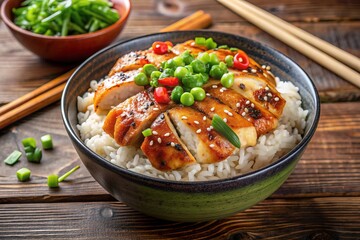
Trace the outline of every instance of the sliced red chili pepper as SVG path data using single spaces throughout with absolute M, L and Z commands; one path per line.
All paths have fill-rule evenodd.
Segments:
M 175 86 L 179 85 L 179 79 L 176 77 L 168 77 L 160 79 L 157 81 L 162 85 L 171 87 L 175 87 Z
M 155 88 L 154 92 L 154 96 L 155 100 L 159 103 L 165 103 L 165 104 L 170 102 L 170 98 L 166 88 L 164 87 L 159 87 Z
M 243 52 L 238 52 L 234 57 L 234 65 L 233 63 L 234 68 L 241 70 L 244 70 L 248 68 L 249 64 L 249 59 L 247 55 Z
M 167 53 L 169 47 L 167 43 L 163 42 L 162 42 L 157 41 L 152 44 L 152 48 L 155 54 L 161 55 Z

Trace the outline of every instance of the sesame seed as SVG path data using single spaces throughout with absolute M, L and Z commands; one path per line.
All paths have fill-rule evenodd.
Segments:
M 272 97 L 272 94 L 270 93 L 267 94 L 269 95 L 267 96 Z
M 220 89 L 220 92 L 223 93 L 225 91 L 222 89 Z
M 196 124 L 200 124 L 198 123 L 200 122 L 195 120 L 194 123 Z
M 126 113 L 123 113 L 119 116 L 124 117 L 126 116 Z
M 237 104 L 236 102 L 236 107 L 239 108 L 241 106 L 239 102 Z
M 222 120 L 226 123 L 227 122 L 227 118 L 225 118 Z
M 249 71 L 245 70 L 242 70 L 242 72 L 247 73 Z
M 265 69 L 267 67 L 264 65 L 262 65 L 262 68 Z
M 234 115 L 230 112 L 226 113 L 230 116 L 232 116 Z
M 212 85 L 212 88 L 216 89 L 218 86 L 216 85 Z
M 159 108 L 155 107 L 152 109 L 155 111 L 159 110 Z
M 185 116 L 181 116 L 183 117 L 180 119 L 184 120 L 189 119 Z
M 226 113 L 230 112 L 226 109 L 223 111 Z
M 208 128 L 213 129 L 213 126 L 212 125 Z
M 209 131 L 210 133 L 211 129 L 210 126 L 209 128 L 208 126 L 207 131 Z
M 216 146 L 214 144 L 210 144 L 209 146 L 210 148 L 214 148 Z
M 239 62 L 243 62 L 243 59 L 241 57 L 237 60 L 239 60 Z
M 153 140 L 151 140 L 149 144 L 151 147 L 153 144 Z
M 248 99 L 246 102 L 247 105 L 251 103 L 250 102 Z
M 266 70 L 269 70 L 267 71 L 271 70 L 271 67 L 270 66 L 266 66 Z
M 252 69 L 251 71 L 252 73 L 256 73 L 258 71 L 256 69 Z
M 255 107 L 254 103 L 251 103 L 251 107 L 254 108 Z
M 265 90 L 268 91 L 269 91 L 269 87 L 265 87 Z
M 210 97 L 212 95 L 210 93 L 206 93 L 206 96 Z
M 245 111 L 244 113 L 243 111 L 241 115 L 244 117 L 246 115 Z
M 215 107 L 213 107 L 209 110 L 213 112 L 215 109 Z
M 244 108 L 244 110 L 247 114 L 249 112 L 248 108 Z
M 222 87 L 222 90 L 225 91 L 228 89 L 226 87 Z
M 207 118 L 205 115 L 203 118 L 204 122 Z
M 174 147 L 175 147 L 175 143 L 173 142 L 171 142 L 171 146 Z
M 158 132 L 156 131 L 152 131 L 153 135 L 158 135 Z
M 280 99 L 277 97 L 274 98 L 275 101 L 279 101 Z
M 199 129 L 195 132 L 198 134 L 201 133 L 201 129 Z
M 268 97 L 266 96 L 264 96 L 264 101 L 268 101 Z
M 166 133 L 165 132 L 164 137 L 166 137 L 170 136 L 170 133 Z
M 158 143 L 161 143 L 162 141 L 162 139 L 160 137 L 157 139 Z

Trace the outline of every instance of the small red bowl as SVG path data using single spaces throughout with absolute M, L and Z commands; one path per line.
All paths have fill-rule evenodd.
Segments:
M 113 7 L 118 11 L 120 18 L 117 22 L 103 29 L 90 33 L 62 37 L 48 36 L 33 33 L 23 29 L 14 24 L 13 19 L 12 9 L 19 7 L 23 0 L 5 0 L 1 7 L 1 17 L 16 39 L 26 48 L 42 58 L 53 61 L 60 62 L 77 62 L 85 59 L 114 41 L 122 30 L 129 16 L 131 8 L 131 4 L 130 0 L 110 0 L 114 3 Z

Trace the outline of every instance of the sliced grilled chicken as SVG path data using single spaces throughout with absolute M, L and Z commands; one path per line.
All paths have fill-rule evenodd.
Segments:
M 259 136 L 267 133 L 271 131 L 277 127 L 278 123 L 278 119 L 271 113 L 267 110 L 262 107 L 258 104 L 251 101 L 239 93 L 232 89 L 226 89 L 222 88 L 221 84 L 214 84 L 206 87 L 206 92 L 210 93 L 210 96 L 218 99 L 222 102 L 227 105 L 251 123 L 254 124 L 256 131 Z
M 216 114 L 220 116 L 234 131 L 239 137 L 241 143 L 241 147 L 254 146 L 257 142 L 257 133 L 255 128 L 253 124 L 245 119 L 228 106 L 220 102 L 216 99 L 211 97 L 207 97 L 202 101 L 196 101 L 193 106 L 200 111 L 204 113 L 211 118 Z
M 170 107 L 171 107 L 171 104 L 164 104 L 166 105 L 159 104 L 154 100 L 152 94 L 147 91 L 143 91 L 121 103 L 109 112 L 105 120 L 103 127 L 104 131 L 114 138 L 116 142 L 120 145 L 124 146 L 133 145 L 139 145 L 139 144 L 143 137 L 141 133 L 144 129 L 148 128 L 158 115 Z
M 148 50 L 133 52 L 131 52 L 118 59 L 116 63 L 111 70 L 109 74 L 109 76 L 111 76 L 119 72 L 124 72 L 141 68 L 142 67 L 146 64 L 150 63 L 156 65 L 154 66 L 160 67 L 161 63 L 172 58 L 176 56 L 173 52 L 170 52 L 162 55 L 154 54 L 152 50 Z
M 94 104 L 95 110 L 98 114 L 101 113 L 105 113 L 109 111 L 113 107 L 117 105 L 125 100 L 143 90 L 144 90 L 144 87 L 136 85 L 134 81 L 134 77 L 139 73 L 139 70 L 131 70 L 133 71 L 123 72 L 117 73 L 114 75 L 105 79 L 98 87 L 95 93 L 94 100 Z
M 248 75 L 252 76 L 256 76 L 260 79 L 266 82 L 267 84 L 275 87 L 276 86 L 276 82 L 274 76 L 268 70 L 264 69 L 254 60 L 250 57 L 248 55 L 249 61 L 249 68 L 243 71 L 239 71 L 235 69 L 232 70 L 234 71 L 238 71 L 238 74 L 242 76 L 248 76 Z M 239 50 L 235 51 L 231 51 L 228 49 L 218 49 L 214 50 L 209 50 L 208 53 L 215 53 L 220 61 L 225 61 L 226 56 L 230 55 L 235 56 L 238 52 L 245 54 L 243 51 Z
M 196 161 L 185 145 L 181 141 L 172 124 L 167 113 L 162 113 L 156 119 L 151 126 L 152 135 L 145 138 L 144 142 L 142 143 L 141 148 L 144 153 L 148 158 L 153 166 L 159 170 L 164 171 L 172 170 L 180 168 L 190 164 L 196 163 Z
M 111 70 L 108 75 L 111 76 L 115 74 L 116 73 L 129 71 L 138 69 L 150 62 L 149 61 L 146 55 L 148 51 L 146 50 L 144 51 L 131 52 L 127 54 L 126 54 L 119 58 Z
M 176 44 L 172 49 L 172 52 L 176 54 L 177 55 L 179 55 L 187 50 L 192 54 L 194 55 L 198 55 L 198 53 L 206 51 L 208 49 L 204 46 L 202 46 L 196 45 L 194 40 L 190 40 L 183 43 Z
M 221 161 L 227 158 L 235 151 L 235 147 L 226 139 L 214 130 L 210 128 L 211 124 L 210 119 L 206 118 L 206 115 L 192 108 L 179 106 L 169 110 L 168 112 L 171 119 L 179 134 L 181 139 L 199 163 L 213 163 Z
M 285 99 L 282 98 L 280 93 L 276 89 L 275 87 L 270 84 L 268 84 L 260 78 L 256 76 L 248 74 L 245 77 L 244 74 L 234 70 L 229 70 L 234 73 L 235 79 L 234 84 L 231 89 L 233 89 L 241 94 L 251 101 L 258 104 L 264 108 L 268 110 L 278 118 L 282 115 L 283 109 L 286 103 Z

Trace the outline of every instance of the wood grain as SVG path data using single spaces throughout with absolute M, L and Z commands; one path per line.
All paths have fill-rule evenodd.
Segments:
M 128 239 L 226 239 L 230 240 L 243 239 L 358 239 L 360 235 L 360 220 L 359 216 L 360 210 L 360 198 L 334 198 L 287 199 L 289 200 L 273 199 L 266 200 L 245 211 L 228 218 L 220 220 L 200 223 L 179 223 L 164 221 L 145 216 L 118 202 L 78 202 L 70 204 L 64 203 L 38 204 L 6 204 L 0 205 L 0 239 L 22 239 L 25 235 L 27 239 Z
M 62 172 L 74 165 L 81 163 L 65 132 L 57 104 L 46 108 L 35 115 L 25 118 L 7 131 L 0 132 L 0 140 L 3 144 L 0 154 L 0 159 L 3 159 L 15 149 L 22 150 L 21 139 L 27 137 L 32 136 L 38 139 L 43 135 L 50 132 L 53 136 L 55 148 L 51 151 L 44 151 L 44 156 L 41 164 L 29 163 L 23 156 L 18 164 L 12 167 L 5 165 L 1 160 L 0 165 L 0 203 L 78 201 L 90 199 L 98 201 L 112 199 L 94 180 L 83 166 L 77 173 L 71 176 L 69 181 L 63 183 L 58 191 L 53 191 L 46 186 L 46 178 L 48 174 Z M 282 197 L 286 198 L 303 197 L 355 196 L 360 196 L 360 138 L 360 110 L 358 103 L 322 104 L 321 117 L 317 132 L 311 142 L 295 170 L 286 182 L 272 197 Z M 16 178 L 16 170 L 22 167 L 29 167 L 32 171 L 32 180 L 27 183 L 19 183 Z

